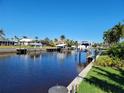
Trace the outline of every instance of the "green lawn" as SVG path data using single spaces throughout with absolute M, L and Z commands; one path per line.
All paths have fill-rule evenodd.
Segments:
M 94 66 L 88 74 L 87 76 L 81 84 L 80 83 L 79 89 L 77 93 L 124 93 L 124 69 L 114 69 L 110 67 L 102 67 Z
M 19 47 L 24 48 L 35 48 L 32 46 L 0 46 L 0 48 L 4 49 L 5 48 L 21 48 Z M 45 46 L 41 48 L 43 48 L 44 49 L 51 48 L 55 48 L 57 47 Z M 38 48 L 39 48 L 39 47 L 38 46 Z
M 35 48 L 31 46 L 0 46 L 0 48 L 4 48 L 2 49 L 7 48 L 21 48 L 19 47 L 24 48 Z

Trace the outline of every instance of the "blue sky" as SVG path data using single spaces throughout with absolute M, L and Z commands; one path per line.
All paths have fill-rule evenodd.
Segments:
M 106 30 L 110 28 L 117 23 L 123 20 L 124 20 L 124 0 L 0 0 L 0 28 L 1 28 L 5 31 L 6 37 L 14 37 L 15 35 L 19 37 L 26 36 L 33 38 L 37 36 L 42 39 L 46 37 L 48 37 L 52 39 L 56 37 L 59 38 L 60 35 L 63 34 L 67 37 L 71 39 L 78 40 L 87 40 L 91 41 L 100 42 L 102 41 L 103 32 Z

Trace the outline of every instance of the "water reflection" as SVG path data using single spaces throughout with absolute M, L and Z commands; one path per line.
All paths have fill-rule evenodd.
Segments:
M 35 60 L 39 58 L 41 59 L 41 52 L 32 52 L 27 55 L 32 59 Z
M 77 70 L 79 74 L 93 59 L 93 56 L 94 50 L 90 50 L 86 52 L 78 51 L 75 55 L 75 59 L 77 62 Z
M 5 59 L 12 56 L 16 55 L 16 53 L 1 53 L 0 55 L 0 59 Z
M 79 60 L 79 52 L 72 51 L 70 52 L 47 52 L 42 53 L 38 52 L 35 52 L 29 53 L 25 55 L 14 55 L 10 57 L 6 57 L 3 63 L 0 57 L 0 90 L 1 90 L 4 92 L 2 93 L 47 93 L 47 90 L 51 87 L 57 84 L 65 86 L 67 86 L 79 73 L 86 65 L 86 53 L 82 52 Z
M 76 53 L 73 51 L 65 51 L 61 52 L 58 52 L 57 54 L 57 58 L 60 62 L 64 62 L 64 59 L 69 57 L 70 56 L 74 55 Z

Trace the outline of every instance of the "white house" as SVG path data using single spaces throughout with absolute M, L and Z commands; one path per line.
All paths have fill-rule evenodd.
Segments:
M 55 46 L 58 48 L 64 48 L 68 45 L 64 44 L 59 44 Z
M 31 44 L 33 40 L 28 38 L 24 38 L 20 40 L 20 44 L 23 45 L 30 45 L 30 42 Z
M 30 43 L 30 46 L 38 47 L 42 47 L 42 43 Z

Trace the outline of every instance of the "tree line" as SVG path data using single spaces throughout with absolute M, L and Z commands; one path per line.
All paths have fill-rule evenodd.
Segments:
M 104 32 L 103 37 L 105 45 L 106 43 L 109 47 L 110 46 L 117 44 L 120 40 L 124 39 L 124 23 L 119 23 L 117 24 L 111 28 Z
M 53 39 L 53 40 L 47 37 L 43 39 L 39 39 L 39 37 L 37 36 L 33 37 L 36 38 L 32 41 L 35 42 L 39 42 L 40 44 L 40 42 L 45 44 L 49 46 L 54 46 L 60 42 L 60 43 L 64 43 L 67 44 L 68 47 L 71 47 L 72 45 L 76 45 L 79 43 L 76 41 L 72 40 L 65 37 L 65 35 L 61 35 L 58 39 L 56 38 Z M 28 38 L 28 36 L 22 36 L 21 38 L 17 36 L 15 36 L 11 38 L 11 40 L 15 40 L 19 42 L 20 39 L 23 38 Z M 3 38 L 5 39 L 5 34 L 3 30 L 1 28 L 0 31 L 0 39 Z

